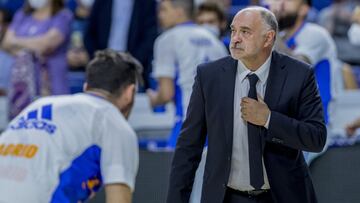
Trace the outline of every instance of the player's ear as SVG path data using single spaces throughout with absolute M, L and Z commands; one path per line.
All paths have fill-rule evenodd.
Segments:
M 129 85 L 125 88 L 125 89 L 123 93 L 127 101 L 131 101 L 133 98 L 136 88 L 135 84 L 131 84 Z
M 88 90 L 88 84 L 85 82 L 83 85 L 83 90 L 84 92 Z

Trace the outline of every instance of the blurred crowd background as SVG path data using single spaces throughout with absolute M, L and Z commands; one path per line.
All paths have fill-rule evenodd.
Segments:
M 160 1 L 150 0 L 45 0 L 0 0 L 0 82 L 1 110 L 7 112 L 9 116 L 3 116 L 4 123 L 18 114 L 30 101 L 42 96 L 81 92 L 84 79 L 84 72 L 86 64 L 90 61 L 95 51 L 107 48 L 129 52 L 139 60 L 144 67 L 144 85 L 140 87 L 139 93 L 143 93 L 150 88 L 156 90 L 158 86 L 159 78 L 155 76 L 154 57 L 154 42 L 160 34 L 178 23 L 171 19 L 176 19 L 178 15 L 175 10 L 160 7 Z M 270 8 L 273 12 L 284 13 L 284 19 L 279 23 L 290 23 L 294 28 L 288 32 L 283 32 L 282 42 L 278 43 L 278 50 L 293 55 L 303 55 L 305 61 L 315 66 L 326 58 L 330 60 L 331 68 L 331 77 L 327 78 L 323 75 L 322 79 L 329 83 L 330 92 L 327 97 L 322 96 L 327 109 L 328 103 L 335 95 L 344 91 L 358 89 L 360 84 L 360 54 L 359 39 L 354 24 L 358 24 L 360 20 L 360 13 L 355 11 L 360 2 L 356 0 L 335 0 L 303 1 L 309 3 L 309 7 L 304 14 L 300 11 L 292 11 L 294 6 L 286 6 L 286 1 L 274 0 L 195 0 L 188 20 L 193 20 L 218 38 L 227 49 L 230 41 L 230 30 L 229 25 L 232 18 L 240 9 L 250 5 L 258 5 Z M 324 29 L 319 31 L 317 27 L 302 26 L 291 24 L 294 13 L 298 19 L 304 17 L 304 22 L 320 25 Z M 290 44 L 295 40 L 297 47 Z M 195 77 L 190 74 L 186 77 Z M 42 8 L 46 4 L 48 8 Z M 301 36 L 297 36 L 299 31 Z
M 137 98 L 130 122 L 138 134 L 140 147 L 147 150 L 163 148 L 172 150 L 179 130 L 179 122 L 183 119 L 186 109 L 186 100 L 180 108 L 176 93 L 178 89 L 191 87 L 197 64 L 187 64 L 191 70 L 177 80 L 176 73 L 169 73 L 160 67 L 164 65 L 168 54 L 178 49 L 179 53 L 173 53 L 178 57 L 185 57 L 183 61 L 197 59 L 191 51 L 186 55 L 187 51 L 180 46 L 170 49 L 169 45 L 182 40 L 181 30 L 175 32 L 171 39 L 164 40 L 165 33 L 177 26 L 191 21 L 218 40 L 224 48 L 224 52 L 218 54 L 218 58 L 226 55 L 230 40 L 230 24 L 233 17 L 239 10 L 250 5 L 259 5 L 268 8 L 274 12 L 279 20 L 280 32 L 276 49 L 305 61 L 314 66 L 325 111 L 325 115 L 328 128 L 328 143 L 326 148 L 353 145 L 358 142 L 360 122 L 360 91 L 360 0 L 315 0 L 311 1 L 295 0 L 194 0 L 194 5 L 189 8 L 184 5 L 180 5 L 185 13 L 180 12 L 175 8 L 155 0 L 0 0 L 0 131 L 4 129 L 11 118 L 15 117 L 27 104 L 39 97 L 51 95 L 72 94 L 81 92 L 84 81 L 86 64 L 90 61 L 96 51 L 108 48 L 129 52 L 141 62 L 144 67 L 143 75 L 144 83 L 138 90 Z M 320 154 L 305 154 L 309 163 Z M 203 46 L 207 41 L 197 40 L 195 44 Z M 203 63 L 217 58 L 213 58 L 204 58 Z M 169 92 L 166 88 L 176 83 Z

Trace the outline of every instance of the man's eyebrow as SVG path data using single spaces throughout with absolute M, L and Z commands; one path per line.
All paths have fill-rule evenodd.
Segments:
M 251 31 L 253 30 L 249 27 L 245 26 L 240 26 L 240 29 L 243 30 Z M 234 29 L 236 27 L 234 25 L 230 25 L 230 29 Z
M 252 29 L 250 27 L 244 26 L 240 26 L 240 29 L 243 30 L 251 31 Z

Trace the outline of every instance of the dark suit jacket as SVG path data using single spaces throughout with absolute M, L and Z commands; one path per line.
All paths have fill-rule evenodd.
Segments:
M 326 128 L 324 123 L 322 106 L 313 71 L 310 66 L 287 56 L 273 52 L 265 96 L 265 100 L 271 111 L 271 117 L 268 129 L 262 128 L 263 144 L 264 152 L 263 156 L 273 198 L 276 203 L 313 203 L 317 202 L 309 172 L 301 150 L 316 152 L 321 151 L 326 141 Z M 229 176 L 231 164 L 233 135 L 234 95 L 234 90 L 237 67 L 237 60 L 227 57 L 210 63 L 199 65 L 186 117 L 177 144 L 172 164 L 167 203 L 183 203 L 188 202 L 194 179 L 194 175 L 200 160 L 206 138 L 208 135 L 208 150 L 203 180 L 202 197 L 201 203 L 222 203 L 224 196 Z
M 153 54 L 153 45 L 158 33 L 157 27 L 156 0 L 134 0 L 132 15 L 129 30 L 127 46 L 127 50 L 136 58 L 141 62 L 144 67 L 144 75 L 146 78 L 151 71 L 151 66 Z M 92 57 L 95 51 L 104 49 L 108 47 L 108 43 L 112 21 L 112 12 L 113 0 L 95 0 L 89 19 L 89 24 L 87 30 L 86 28 L 84 43 L 91 57 Z

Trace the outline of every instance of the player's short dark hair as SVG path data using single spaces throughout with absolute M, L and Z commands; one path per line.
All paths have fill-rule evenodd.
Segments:
M 197 9 L 197 15 L 201 14 L 203 12 L 211 12 L 215 13 L 220 22 L 226 20 L 225 12 L 221 6 L 218 3 L 214 2 L 205 2 L 201 4 L 200 4 Z
M 110 93 L 115 96 L 120 96 L 124 88 L 131 84 L 142 83 L 141 73 L 143 68 L 139 61 L 127 53 L 119 52 L 109 49 L 104 50 L 95 52 L 95 57 L 89 63 L 86 68 L 86 81 L 89 89 L 99 89 L 104 90 Z

